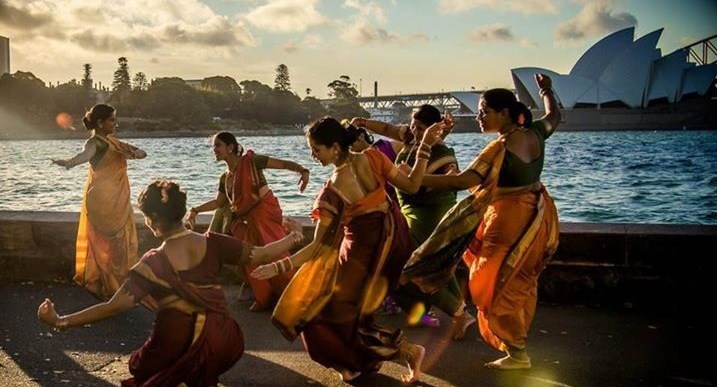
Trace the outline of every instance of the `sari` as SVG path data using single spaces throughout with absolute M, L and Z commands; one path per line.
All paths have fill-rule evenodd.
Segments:
M 236 264 L 247 261 L 250 250 L 246 245 L 227 236 L 209 232 L 207 236 L 207 249 L 204 259 L 194 269 L 175 271 L 163 250 L 155 249 L 148 251 L 132 269 L 126 282 L 126 287 L 136 300 L 160 305 L 151 335 L 141 348 L 133 352 L 129 361 L 129 367 L 132 377 L 121 382 L 123 387 L 142 386 L 176 386 L 182 383 L 191 386 L 214 386 L 218 384 L 218 377 L 233 366 L 243 354 L 244 342 L 242 330 L 229 314 L 222 287 L 218 283 L 219 270 L 222 264 Z
M 448 212 L 428 239 L 415 251 L 404 269 L 404 276 L 426 292 L 433 292 L 449 279 L 461 258 L 469 268 L 469 287 L 474 304 L 478 307 L 478 324 L 480 332 L 485 341 L 497 349 L 505 350 L 508 345 L 524 349 L 527 338 L 527 333 L 533 318 L 537 301 L 537 279 L 557 249 L 559 232 L 557 214 L 553 201 L 543 185 L 538 191 L 523 191 L 497 196 L 497 183 L 505 152 L 505 136 L 490 142 L 468 168 L 484 178 L 481 184 L 470 189 L 470 194 Z
M 357 202 L 349 203 L 340 192 L 328 182 L 320 192 L 314 205 L 311 217 L 329 221 L 328 228 L 312 259 L 302 265 L 282 295 L 271 318 L 286 339 L 293 341 L 300 335 L 307 351 L 312 359 L 328 368 L 345 369 L 357 372 L 375 372 L 383 361 L 395 358 L 404 339 L 402 331 L 383 328 L 373 320 L 372 314 L 380 305 L 389 290 L 396 286 L 402 268 L 410 254 L 412 243 L 406 224 L 397 207 L 388 201 L 384 187 L 386 176 L 395 172 L 395 167 L 381 152 L 371 149 L 362 153 L 367 156 L 379 186 Z
M 228 183 L 226 191 L 232 214 L 230 233 L 233 237 L 249 245 L 262 246 L 281 239 L 286 236 L 283 224 L 282 210 L 278 200 L 270 189 L 263 197 L 259 197 L 259 171 L 253 162 L 254 152 L 250 150 L 242 156 L 234 171 L 234 180 L 230 190 Z M 267 280 L 254 279 L 250 274 L 258 265 L 244 265 L 242 269 L 246 280 L 251 288 L 257 303 L 262 307 L 267 307 L 278 297 L 287 285 L 293 275 L 294 271 L 287 272 Z M 283 254 L 279 259 L 289 255 Z
M 98 144 L 98 149 L 106 149 L 102 155 L 98 155 L 97 164 L 91 164 L 85 188 L 79 222 L 76 244 L 75 272 L 74 281 L 99 297 L 106 298 L 114 294 L 126 277 L 130 268 L 137 262 L 138 243 L 133 209 L 130 202 L 130 187 L 127 174 L 127 158 L 133 158 L 131 146 L 118 140 L 110 135 L 105 137 L 93 136 L 92 140 Z

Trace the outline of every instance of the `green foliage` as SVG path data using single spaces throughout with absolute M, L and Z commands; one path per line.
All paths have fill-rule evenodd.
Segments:
M 112 85 L 112 93 L 110 97 L 109 102 L 115 105 L 115 107 L 119 109 L 123 106 L 127 99 L 131 90 L 130 78 L 127 58 L 121 56 L 118 60 L 119 68 L 115 70 Z
M 55 112 L 55 105 L 51 91 L 45 85 L 43 81 L 35 77 L 32 73 L 28 72 L 17 71 L 15 74 L 3 74 L 0 78 L 0 106 L 15 114 L 19 118 L 30 124 L 50 124 L 54 118 Z
M 82 117 L 86 111 L 90 109 L 95 103 L 93 93 L 83 85 L 78 83 L 74 79 L 69 82 L 59 85 L 52 90 L 52 94 L 56 111 L 68 113 L 75 117 Z
M 338 79 L 333 81 L 326 86 L 330 88 L 329 95 L 334 98 L 329 102 L 327 108 L 328 114 L 337 119 L 349 118 L 358 116 L 365 117 L 371 116 L 368 112 L 360 106 L 357 99 L 358 91 L 355 87 L 356 85 L 350 81 L 350 77 L 346 75 L 341 75 Z
M 172 77 L 174 78 L 158 78 L 154 80 L 147 90 L 144 98 L 143 109 L 147 118 L 166 118 L 185 123 L 195 123 L 208 121 L 210 117 L 208 106 L 205 104 L 199 91 L 188 85 L 180 78 Z
M 274 70 L 276 71 L 275 84 L 274 89 L 281 91 L 288 91 L 291 89 L 290 82 L 289 71 L 287 65 L 281 64 Z
M 86 62 L 83 66 L 84 74 L 83 73 L 82 86 L 87 90 L 91 90 L 93 86 L 93 82 L 91 74 L 91 70 L 92 68 L 91 64 L 87 63 Z
M 146 76 L 143 72 L 139 72 L 137 73 L 136 73 L 133 79 L 133 90 L 147 90 L 149 84 L 148 80 Z

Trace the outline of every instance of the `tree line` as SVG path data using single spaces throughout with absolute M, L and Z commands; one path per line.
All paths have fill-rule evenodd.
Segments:
M 117 107 L 120 116 L 169 121 L 179 125 L 202 125 L 218 118 L 225 119 L 250 120 L 268 124 L 289 125 L 302 125 L 325 115 L 341 118 L 370 115 L 358 103 L 356 86 L 346 74 L 327 84 L 331 100 L 325 105 L 312 95 L 308 88 L 303 98 L 292 91 L 288 67 L 283 64 L 277 65 L 275 81 L 273 87 L 254 80 L 237 81 L 230 76 L 214 76 L 188 82 L 178 77 L 165 77 L 149 80 L 145 73 L 139 71 L 131 78 L 127 57 L 120 57 L 113 79 L 111 90 L 100 90 L 93 86 L 92 67 L 89 63 L 83 65 L 84 74 L 80 81 L 74 79 L 62 84 L 48 86 L 30 72 L 19 71 L 0 77 L 0 106 L 31 125 L 46 125 L 53 122 L 58 113 L 68 113 L 78 118 L 96 102 L 105 102 Z

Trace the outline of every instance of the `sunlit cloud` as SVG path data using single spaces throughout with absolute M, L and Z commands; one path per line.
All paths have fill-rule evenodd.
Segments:
M 438 0 L 438 8 L 440 12 L 447 13 L 455 13 L 467 11 L 476 8 L 482 8 L 502 10 L 523 14 L 537 14 L 546 13 L 555 14 L 557 11 L 553 0 L 512 0 L 508 1 L 484 0 Z
M 319 12 L 314 8 L 318 0 L 270 0 L 269 2 L 252 10 L 246 15 L 246 19 L 253 25 L 262 29 L 274 32 L 302 32 L 307 30 L 327 23 L 327 19 Z
M 344 41 L 360 45 L 366 45 L 376 43 L 390 43 L 398 40 L 398 36 L 393 34 L 382 28 L 376 26 L 365 20 L 361 20 L 357 22 L 350 28 L 343 29 L 340 35 Z
M 499 41 L 508 42 L 514 41 L 515 37 L 511 30 L 510 26 L 500 23 L 496 23 L 483 27 L 474 29 L 469 35 L 470 40 L 480 43 L 487 43 Z
M 29 3 L 17 1 L 2 0 L 0 3 L 0 25 L 19 30 L 31 30 L 39 28 L 53 21 L 53 11 L 51 6 L 45 3 L 35 2 Z
M 372 1 L 364 2 L 360 0 L 347 0 L 344 2 L 344 6 L 353 9 L 358 12 L 361 17 L 376 21 L 378 23 L 383 24 L 387 23 L 388 18 L 387 17 L 384 8 L 380 5 Z
M 624 12 L 615 12 L 612 8 L 613 1 L 592 1 L 585 4 L 576 17 L 566 22 L 559 24 L 555 31 L 555 37 L 557 41 L 564 43 L 571 43 L 578 42 L 584 38 L 589 37 L 603 36 L 607 33 L 631 26 L 637 25 L 637 19 L 634 15 Z

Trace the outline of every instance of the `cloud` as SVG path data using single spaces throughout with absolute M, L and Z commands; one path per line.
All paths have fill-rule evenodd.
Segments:
M 629 13 L 620 13 L 612 11 L 612 1 L 587 2 L 575 18 L 561 24 L 556 28 L 555 33 L 556 40 L 563 42 L 575 42 L 587 37 L 601 36 L 607 33 L 638 24 L 635 16 Z
M 264 30 L 275 32 L 302 32 L 314 27 L 327 23 L 327 19 L 320 13 L 316 10 L 315 5 L 318 0 L 270 0 L 269 2 L 252 10 L 246 15 L 246 19 L 253 25 Z
M 469 35 L 470 40 L 481 43 L 487 43 L 499 41 L 510 42 L 515 40 L 515 37 L 512 32 L 510 26 L 500 23 L 496 23 L 480 28 L 474 29 Z
M 524 14 L 537 14 L 546 13 L 555 14 L 557 11 L 553 0 L 510 0 L 506 1 L 498 0 L 438 0 L 438 8 L 441 13 L 455 13 L 467 11 L 476 8 L 484 8 L 508 11 Z
M 365 20 L 361 20 L 350 27 L 346 28 L 345 27 L 341 33 L 341 37 L 344 41 L 360 45 L 366 45 L 376 43 L 389 43 L 398 40 L 398 36 L 390 33 L 385 29 L 377 27 Z
M 346 0 L 343 6 L 357 10 L 359 12 L 359 16 L 363 18 L 367 18 L 375 21 L 381 24 L 386 24 L 388 19 L 384 10 L 382 6 L 378 4 L 371 1 L 369 2 L 363 3 L 359 0 Z
M 43 4 L 16 2 L 0 0 L 0 25 L 19 30 L 33 30 L 49 24 L 53 21 L 52 10 L 49 6 Z

